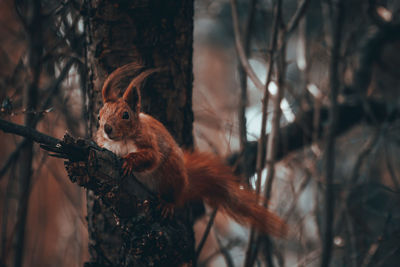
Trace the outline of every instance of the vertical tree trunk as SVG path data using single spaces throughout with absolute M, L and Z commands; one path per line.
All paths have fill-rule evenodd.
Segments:
M 192 129 L 193 115 L 191 107 L 192 99 L 192 53 L 193 31 L 193 0 L 176 1 L 170 0 L 143 0 L 135 1 L 94 1 L 89 9 L 91 42 L 89 48 L 89 59 L 92 70 L 96 99 L 99 100 L 99 92 L 102 83 L 107 75 L 116 68 L 132 61 L 142 62 L 145 68 L 158 67 L 162 69 L 155 80 L 147 85 L 142 92 L 142 101 L 143 111 L 150 114 L 162 122 L 172 134 L 180 145 L 188 147 L 193 145 Z M 96 107 L 94 112 L 98 112 Z
M 86 6 L 89 18 L 87 22 L 88 38 L 88 56 L 89 84 L 88 89 L 90 120 L 89 126 L 95 125 L 94 121 L 101 104 L 101 86 L 108 74 L 118 67 L 133 61 L 141 62 L 145 69 L 156 67 L 163 69 L 146 83 L 142 91 L 142 109 L 162 122 L 172 134 L 178 143 L 186 148 L 193 145 L 192 129 L 193 115 L 191 107 L 192 87 L 193 0 L 176 1 L 172 0 L 138 0 L 136 1 L 89 1 Z M 140 236 L 135 242 L 133 237 L 127 242 L 127 233 L 120 227 L 111 210 L 106 207 L 99 199 L 88 192 L 88 219 L 90 262 L 86 265 L 101 266 L 178 266 L 191 260 L 194 250 L 194 239 L 192 229 L 192 220 L 177 223 L 177 230 L 185 232 L 185 236 L 180 236 L 175 232 L 168 232 L 167 245 L 176 250 L 172 252 L 167 248 L 159 250 L 148 244 L 140 247 Z M 156 221 L 146 229 L 140 229 L 141 233 L 154 234 L 151 229 L 160 229 Z M 92 127 L 92 131 L 97 130 Z
M 28 32 L 29 53 L 28 54 L 29 62 L 30 80 L 28 86 L 24 87 L 23 98 L 24 106 L 26 111 L 24 124 L 29 127 L 36 128 L 35 117 L 35 112 L 37 108 L 38 97 L 38 87 L 41 71 L 42 41 L 42 24 L 41 5 L 40 1 L 36 1 L 28 5 L 28 12 L 29 16 L 27 16 L 29 25 Z M 18 267 L 23 266 L 26 238 L 26 225 L 28 213 L 30 191 L 31 189 L 33 152 L 33 141 L 25 138 L 19 158 L 18 195 L 17 220 L 16 226 L 14 251 L 15 251 L 13 266 Z

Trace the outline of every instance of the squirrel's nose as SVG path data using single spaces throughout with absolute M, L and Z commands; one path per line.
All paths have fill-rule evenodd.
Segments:
M 110 125 L 106 124 L 104 126 L 104 130 L 107 135 L 108 133 L 108 135 L 112 133 L 112 127 Z

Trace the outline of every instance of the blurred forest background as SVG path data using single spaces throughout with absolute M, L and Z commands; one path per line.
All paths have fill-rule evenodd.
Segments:
M 199 258 L 198 266 L 243 266 L 245 261 L 250 266 L 291 266 L 326 266 L 328 258 L 331 266 L 398 266 L 400 262 L 400 118 L 400 2 L 395 0 L 298 0 L 195 0 L 193 63 L 194 82 L 193 87 L 194 136 L 196 149 L 213 152 L 227 159 L 254 189 L 261 191 L 270 201 L 270 208 L 287 221 L 291 230 L 287 239 L 260 240 L 251 229 L 239 225 L 217 212 L 212 229 Z M 77 137 L 90 137 L 89 116 L 86 111 L 88 99 L 87 88 L 87 1 L 62 1 L 42 0 L 40 5 L 21 0 L 0 0 L 0 118 L 20 124 L 26 123 L 49 135 L 59 138 L 67 131 Z M 18 259 L 26 266 L 81 266 L 89 259 L 85 191 L 68 179 L 62 160 L 52 158 L 35 144 L 32 151 L 32 173 L 25 173 L 30 167 L 23 138 L 0 132 L 0 266 L 17 266 Z M 196 241 L 201 240 L 212 211 L 195 225 Z M 24 92 L 32 83 L 38 86 L 37 94 L 27 96 Z M 31 177 L 29 183 L 20 177 Z

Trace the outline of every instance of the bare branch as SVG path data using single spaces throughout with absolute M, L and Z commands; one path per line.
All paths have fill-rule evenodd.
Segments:
M 360 152 L 354 165 L 350 179 L 350 186 L 354 186 L 357 182 L 358 179 L 360 175 L 360 170 L 365 159 L 371 152 L 377 143 L 379 139 L 380 133 L 380 128 L 378 127 L 375 131 L 372 136 L 364 146 Z
M 356 233 L 355 228 L 351 220 L 351 218 L 350 213 L 347 207 L 344 207 L 344 211 L 343 211 L 348 231 L 347 237 L 349 245 L 349 252 L 348 254 L 351 262 L 350 266 L 357 267 L 357 254 L 356 237 Z
M 0 180 L 1 180 L 3 176 L 7 173 L 7 171 L 11 166 L 18 158 L 20 152 L 25 143 L 25 141 L 22 141 L 21 143 L 17 145 L 16 149 L 12 152 L 6 161 L 6 162 L 3 166 L 0 171 Z M 1 120 L 0 122 L 1 124 Z
M 46 90 L 48 92 L 48 96 L 47 97 L 43 103 L 40 110 L 46 110 L 49 108 L 52 101 L 53 97 L 57 94 L 62 82 L 66 77 L 68 74 L 71 67 L 75 60 L 75 59 L 72 58 L 67 62 L 57 78 Z M 42 112 L 37 114 L 37 115 L 33 121 L 33 125 L 36 125 L 42 117 L 44 113 Z
M 216 239 L 218 243 L 219 249 L 225 260 L 227 267 L 233 267 L 235 266 L 232 257 L 229 252 L 229 248 L 223 246 L 221 241 L 217 234 L 216 236 Z
M 228 251 L 237 246 L 241 244 L 241 240 L 239 239 L 234 239 L 230 241 L 229 241 L 227 245 L 223 246 L 219 242 L 220 248 L 220 249 L 216 251 L 209 256 L 204 260 L 200 266 L 202 267 L 204 266 L 208 266 L 208 263 L 215 257 L 219 254 L 222 253 L 225 258 L 227 262 L 227 267 L 232 267 L 234 266 L 232 262 L 229 254 Z M 224 256 L 227 255 L 228 257 L 228 259 Z M 217 237 L 217 241 L 219 240 Z
M 5 195 L 3 202 L 2 220 L 1 237 L 1 259 L 2 259 L 6 260 L 6 255 L 10 255 L 9 251 L 10 247 L 7 243 L 7 239 L 9 231 L 7 230 L 8 228 L 8 218 L 10 215 L 10 211 L 13 209 L 10 209 L 10 201 L 12 198 L 13 193 L 12 193 L 16 183 L 16 179 L 13 179 L 13 176 L 15 176 L 15 161 L 10 164 L 12 167 L 10 177 L 12 178 L 8 179 Z
M 32 127 L 35 127 L 40 120 L 43 116 L 45 110 L 49 108 L 53 97 L 57 92 L 60 86 L 62 81 L 64 80 L 67 75 L 75 59 L 70 59 L 72 60 L 68 61 L 58 77 L 45 91 L 47 91 L 48 95 L 46 99 L 40 109 L 44 112 L 32 112 L 36 115 L 32 121 Z M 0 171 L 0 181 L 8 169 L 12 162 L 13 162 L 17 159 L 22 147 L 26 144 L 26 139 L 19 144 L 15 150 L 9 157 L 3 167 Z M 3 129 L 5 132 L 8 128 L 11 132 L 13 127 L 16 130 L 18 127 L 22 132 L 24 129 L 19 127 L 16 125 L 9 124 L 5 121 L 1 121 L 0 124 L 4 123 L 3 127 L 7 127 Z
M 52 146 L 56 146 L 60 141 L 61 140 L 55 138 L 39 132 L 29 127 L 18 125 L 11 122 L 5 121 L 7 120 L 0 119 L 0 129 L 5 132 L 8 133 L 16 134 L 32 140 L 38 143 L 47 145 Z
M 243 150 L 247 141 L 246 114 L 247 98 L 247 76 L 245 71 L 241 64 L 239 64 L 238 69 L 240 81 L 240 89 L 239 108 L 238 112 L 239 130 L 240 149 Z M 250 5 L 249 12 L 246 23 L 244 35 L 244 49 L 246 54 L 246 58 L 249 58 L 251 40 L 252 30 L 253 30 L 255 17 L 257 0 L 251 0 Z
M 261 91 L 263 91 L 264 87 L 263 83 L 260 80 L 255 73 L 253 69 L 249 63 L 244 49 L 242 45 L 241 36 L 240 32 L 239 25 L 236 0 L 230 0 L 232 13 L 233 25 L 235 36 L 235 43 L 238 55 L 241 63 L 245 71 L 256 87 L 257 88 Z
M 350 178 L 349 187 L 351 187 L 355 186 L 358 181 L 360 170 L 366 158 L 370 153 L 377 143 L 379 139 L 380 134 L 380 130 L 381 129 L 377 128 L 374 133 L 369 140 L 365 143 L 363 147 L 359 153 L 354 165 Z M 343 198 L 344 200 L 341 206 L 338 210 L 337 214 L 339 215 L 338 219 L 336 220 L 336 224 L 335 229 L 338 230 L 339 224 L 343 221 L 346 214 L 345 214 L 347 210 L 346 204 L 347 206 L 349 202 L 349 198 L 351 191 L 349 190 L 344 194 Z
M 265 159 L 266 155 L 265 151 L 267 146 L 266 130 L 267 118 L 267 114 L 269 99 L 269 92 L 268 88 L 272 79 L 272 75 L 274 64 L 274 56 L 277 46 L 277 42 L 279 29 L 279 25 L 281 13 L 281 1 L 279 0 L 276 4 L 274 10 L 274 20 L 273 31 L 271 35 L 271 40 L 269 52 L 269 59 L 267 71 L 267 75 L 266 84 L 264 90 L 264 94 L 262 102 L 262 116 L 260 138 L 257 145 L 257 155 L 256 170 L 257 172 L 256 189 L 257 194 L 260 194 L 261 188 L 262 172 L 265 166 Z M 259 240 L 258 236 L 253 227 L 252 227 L 250 235 L 248 248 L 246 252 L 245 266 L 249 267 L 254 265 L 258 251 L 259 244 Z M 278 107 L 274 108 L 280 108 L 278 103 Z
M 297 262 L 297 266 L 309 266 L 311 262 L 312 262 L 318 259 L 319 255 L 320 255 L 321 251 L 320 249 L 317 249 L 311 252 L 300 260 L 300 261 Z
M 278 82 L 277 80 L 278 91 L 274 99 L 274 109 L 272 117 L 271 128 L 271 132 L 268 137 L 267 154 L 267 173 L 265 189 L 265 199 L 264 206 L 268 206 L 268 203 L 271 198 L 272 187 L 275 175 L 275 163 L 277 160 L 277 152 L 279 147 L 280 133 L 280 120 L 282 112 L 280 105 L 284 92 L 285 85 L 286 65 L 286 40 L 285 42 L 286 33 L 283 29 L 280 33 L 279 42 L 280 47 L 277 65 L 278 75 Z M 264 242 L 266 242 L 264 256 L 269 266 L 273 266 L 273 261 L 272 257 L 273 245 L 272 239 L 268 236 L 264 236 Z M 282 18 L 281 9 L 281 1 L 278 1 L 278 8 L 277 15 L 280 19 Z
M 301 0 L 300 4 L 299 5 L 291 19 L 289 21 L 286 27 L 287 34 L 291 34 L 296 28 L 300 20 L 305 14 L 310 0 Z
M 391 158 L 389 157 L 389 153 L 387 145 L 385 143 L 384 147 L 385 157 L 386 166 L 389 172 L 392 182 L 395 187 L 397 191 L 400 191 L 400 186 L 399 181 L 392 164 L 391 162 Z
M 390 221 L 392 214 L 389 212 L 387 216 L 385 224 L 381 235 L 379 236 L 378 237 L 376 241 L 371 244 L 363 260 L 361 265 L 362 267 L 366 267 L 370 266 L 371 263 L 380 246 L 384 240 L 384 238 L 387 234 L 388 224 Z M 385 257 L 384 257 L 380 260 L 383 261 L 384 261 Z M 378 266 L 381 264 L 377 264 L 374 266 Z M 398 248 L 397 246 L 396 251 Z
M 211 214 L 209 218 L 209 220 L 203 235 L 201 241 L 200 241 L 195 253 L 195 262 L 197 262 L 200 254 L 209 235 L 210 231 L 215 219 L 218 209 L 216 207 Z
M 337 99 L 340 85 L 339 70 L 339 65 L 341 46 L 344 15 L 344 4 L 342 0 L 338 0 L 336 7 L 336 20 L 333 26 L 333 35 L 332 37 L 333 45 L 331 49 L 330 76 L 330 86 L 331 90 L 330 99 L 330 118 L 325 147 L 325 183 L 326 183 L 324 204 L 325 216 L 324 221 L 323 244 L 321 263 L 321 267 L 328 267 L 331 259 L 332 246 L 333 240 L 334 199 L 333 188 L 333 183 L 335 163 L 335 134 L 338 121 L 338 108 Z

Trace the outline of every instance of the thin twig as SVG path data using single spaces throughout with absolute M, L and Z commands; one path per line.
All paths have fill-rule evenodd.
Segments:
M 293 199 L 290 206 L 285 213 L 286 215 L 284 218 L 285 221 L 288 221 L 290 217 L 291 216 L 295 214 L 295 210 L 297 205 L 298 205 L 298 201 L 301 195 L 304 191 L 309 183 L 311 179 L 311 175 L 309 174 L 308 173 L 301 183 L 298 190 L 297 191 L 293 193 Z
M 39 110 L 43 110 L 43 111 L 47 110 L 50 106 L 53 97 L 58 91 L 60 87 L 61 83 L 67 75 L 72 65 L 75 60 L 74 59 L 70 59 L 65 66 L 58 77 L 45 91 L 49 93 L 46 99 Z M 13 153 L 9 157 L 3 167 L 0 171 L 0 181 L 4 175 L 7 171 L 11 163 L 17 160 L 22 147 L 27 143 L 26 139 L 19 144 L 17 146 Z M 45 112 L 32 112 L 36 116 L 32 120 L 32 128 L 36 127 L 40 120 L 43 116 Z M 2 122 L 0 120 L 0 127 Z M 7 129 L 2 129 L 5 131 Z M 22 128 L 19 129 L 23 130 Z
M 267 152 L 267 168 L 268 170 L 266 179 L 265 192 L 265 199 L 264 206 L 268 207 L 268 203 L 271 198 L 272 187 L 275 176 L 275 163 L 277 159 L 277 153 L 279 144 L 280 134 L 280 120 L 282 111 L 281 110 L 280 105 L 284 92 L 285 85 L 286 65 L 286 43 L 285 39 L 286 35 L 285 29 L 280 32 L 279 44 L 280 48 L 279 55 L 277 63 L 278 77 L 278 84 L 277 82 L 278 90 L 277 95 L 275 96 L 273 105 L 274 107 L 274 111 L 272 117 L 271 128 L 271 132 L 268 139 Z M 273 248 L 273 244 L 271 239 L 269 236 L 265 236 L 266 245 L 265 248 L 264 256 L 269 266 L 273 266 L 272 254 Z M 281 18 L 282 20 L 281 7 L 278 12 L 280 20 Z
M 16 149 L 12 152 L 8 158 L 0 171 L 0 180 L 2 179 L 7 172 L 9 168 L 18 158 L 20 152 L 26 141 L 25 140 L 23 141 L 17 145 Z
M 386 142 L 384 145 L 384 149 L 386 166 L 388 170 L 393 184 L 397 191 L 400 191 L 400 187 L 399 180 L 396 174 L 392 164 L 391 162 L 391 158 L 389 157 L 389 153 L 388 148 Z
M 339 71 L 339 65 L 341 46 L 342 32 L 344 16 L 344 5 L 343 0 L 338 0 L 336 7 L 336 20 L 333 24 L 333 38 L 332 36 L 333 44 L 331 50 L 330 75 L 330 86 L 331 90 L 330 101 L 331 106 L 330 109 L 330 121 L 328 129 L 325 150 L 325 174 L 326 184 L 324 206 L 325 212 L 325 216 L 322 257 L 321 260 L 321 267 L 328 267 L 331 259 L 332 250 L 333 232 L 334 206 L 334 198 L 333 185 L 335 162 L 335 135 L 338 118 L 338 109 L 337 98 L 339 91 L 340 84 Z
M 287 34 L 291 34 L 296 28 L 299 23 L 300 19 L 305 15 L 310 0 L 301 0 L 300 4 L 299 5 L 294 14 L 288 23 L 286 28 Z
M 260 80 L 257 76 L 250 64 L 246 56 L 245 49 L 243 48 L 240 31 L 239 27 L 239 23 L 237 11 L 237 7 L 236 0 L 230 0 L 232 13 L 233 26 L 235 35 L 235 43 L 237 52 L 239 56 L 240 62 L 242 64 L 243 68 L 248 76 L 252 81 L 256 87 L 257 88 L 261 91 L 263 91 L 264 87 L 263 83 Z
M 272 183 L 274 175 L 274 168 L 279 141 L 279 135 L 281 111 L 280 104 L 283 96 L 285 84 L 285 74 L 286 70 L 285 55 L 285 50 L 287 46 L 283 45 L 280 51 L 278 68 L 278 90 L 277 94 L 274 98 L 274 111 L 272 115 L 271 132 L 268 137 L 267 154 L 267 166 L 268 172 L 266 180 L 267 180 L 267 184 L 265 190 L 266 201 L 270 201 L 271 195 Z M 280 39 L 283 41 L 283 38 Z
M 347 207 L 345 207 L 344 215 L 346 218 L 346 223 L 348 230 L 349 234 L 348 232 L 349 248 L 350 246 L 349 252 L 348 254 L 352 264 L 351 266 L 356 267 L 357 267 L 357 254 L 356 235 L 355 231 L 354 226 L 351 220 L 350 213 Z
M 80 16 L 76 16 L 73 21 L 71 26 L 67 28 L 63 37 L 59 40 L 51 47 L 49 47 L 46 51 L 46 53 L 42 56 L 42 60 L 45 61 L 49 58 L 54 57 L 54 53 L 56 49 L 60 48 L 61 44 L 63 43 L 67 43 L 68 39 L 68 38 L 72 33 L 76 34 L 73 30 L 75 29 L 81 17 Z M 71 51 L 68 52 L 71 53 Z
M 241 64 L 239 64 L 238 69 L 240 80 L 240 88 L 239 109 L 238 114 L 239 128 L 240 150 L 244 150 L 245 146 L 247 142 L 246 114 L 247 98 L 247 76 L 245 71 Z M 249 12 L 246 23 L 244 35 L 244 47 L 246 58 L 248 58 L 250 54 L 251 38 L 252 32 L 254 25 L 255 16 L 257 0 L 251 0 L 250 5 Z
M 46 90 L 48 93 L 47 97 L 41 106 L 40 110 L 46 110 L 49 108 L 53 98 L 58 92 L 61 86 L 61 84 L 67 76 L 73 64 L 76 60 L 77 59 L 72 58 L 67 61 L 67 62 L 57 78 Z M 44 113 L 38 113 L 36 117 L 35 117 L 33 121 L 33 125 L 36 126 L 38 122 L 42 117 Z
M 14 191 L 13 191 L 15 186 L 16 180 L 13 174 L 15 173 L 15 162 L 14 160 L 11 164 L 11 173 L 9 176 L 5 194 L 5 198 L 3 204 L 2 218 L 1 239 L 1 259 L 6 260 L 6 255 L 8 255 L 9 247 L 7 243 L 7 239 L 9 231 L 8 230 L 8 217 L 12 217 L 10 215 L 9 207 L 10 209 L 10 201 L 12 197 Z M 14 235 L 10 235 L 10 240 L 11 238 Z
M 218 208 L 215 208 L 210 216 L 209 220 L 203 235 L 201 241 L 200 241 L 195 253 L 195 265 L 203 248 L 209 234 L 212 226 L 214 222 L 215 217 L 217 213 Z
M 371 152 L 373 148 L 374 148 L 378 141 L 380 136 L 380 128 L 376 128 L 376 129 L 372 136 L 369 140 L 364 146 L 362 150 L 360 152 L 354 165 L 354 166 L 350 179 L 350 186 L 354 186 L 357 182 L 360 175 L 360 171 L 363 163 L 365 159 Z
M 256 190 L 258 194 L 261 190 L 261 173 L 265 166 L 265 150 L 267 146 L 266 141 L 267 140 L 266 135 L 267 118 L 268 112 L 267 114 L 269 99 L 269 86 L 271 82 L 272 78 L 272 74 L 274 65 L 274 54 L 277 47 L 278 36 L 279 28 L 279 24 L 281 13 L 281 1 L 279 0 L 278 1 L 275 8 L 274 15 L 274 22 L 270 48 L 269 60 L 267 76 L 262 105 L 262 122 L 261 127 L 260 138 L 258 142 L 257 153 L 257 163 L 256 167 L 257 171 L 257 186 Z M 279 110 L 281 106 L 278 104 Z
M 310 266 L 310 263 L 316 260 L 319 256 L 321 252 L 320 248 L 315 250 L 309 253 L 298 262 L 297 261 L 297 266 Z
M 379 236 L 378 237 L 376 241 L 371 244 L 369 249 L 367 253 L 363 258 L 363 260 L 361 266 L 362 267 L 366 267 L 370 266 L 370 265 L 380 246 L 384 240 L 385 236 L 387 235 L 388 225 L 392 217 L 392 213 L 390 211 L 387 216 L 385 224 L 383 229 L 383 233 Z M 384 261 L 385 257 L 382 258 L 381 261 Z M 378 266 L 381 264 L 377 264 L 373 266 Z
M 17 3 L 20 2 L 15 0 L 13 5 L 15 8 L 15 13 L 17 14 L 18 18 L 20 21 L 22 25 L 25 30 L 28 28 L 28 23 L 25 17 L 22 13 L 21 6 Z
M 225 246 L 220 247 L 220 250 L 218 250 L 213 253 L 206 258 L 199 266 L 208 266 L 208 263 L 215 257 L 219 254 L 222 253 L 224 256 L 224 251 L 228 252 L 228 251 L 237 246 L 240 245 L 241 241 L 240 239 L 235 239 L 230 241 L 229 241 L 227 245 Z M 231 266 L 229 262 L 227 262 L 228 267 L 233 267 L 234 265 Z
M 275 7 L 274 12 L 274 20 L 273 31 L 271 35 L 271 40 L 269 52 L 269 60 L 267 69 L 267 73 L 266 84 L 264 90 L 264 94 L 262 104 L 262 114 L 261 129 L 260 138 L 257 145 L 257 157 L 256 170 L 257 174 L 256 187 L 256 193 L 259 194 L 261 190 L 262 172 L 265 166 L 265 161 L 266 140 L 266 134 L 267 114 L 269 99 L 269 92 L 268 88 L 272 79 L 272 75 L 274 64 L 274 55 L 277 45 L 277 40 L 279 29 L 279 23 L 281 11 L 281 1 L 278 1 Z M 254 228 L 253 226 L 250 233 L 249 244 L 246 253 L 245 266 L 249 267 L 253 266 L 255 261 L 258 249 L 258 242 L 254 241 L 258 239 Z
M 373 134 L 370 138 L 364 145 L 359 153 L 350 176 L 349 188 L 342 198 L 343 202 L 338 209 L 337 213 L 338 215 L 334 229 L 336 231 L 340 230 L 338 228 L 344 219 L 346 215 L 346 211 L 351 191 L 351 188 L 357 184 L 359 177 L 360 170 L 366 158 L 371 152 L 376 145 L 379 139 L 380 133 L 380 128 L 376 128 L 375 132 Z
M 215 234 L 219 249 L 219 250 L 223 256 L 225 260 L 227 267 L 233 267 L 235 266 L 232 257 L 229 252 L 229 248 L 228 250 L 227 247 L 223 246 L 221 241 L 218 235 L 216 234 Z
M 332 27 L 332 19 L 333 21 L 332 14 L 332 1 L 327 0 L 323 0 L 322 2 L 321 0 L 321 15 L 324 19 L 322 21 L 323 25 L 324 33 L 323 32 L 325 42 L 327 46 L 328 47 L 332 47 L 332 35 L 333 35 L 331 31 Z

